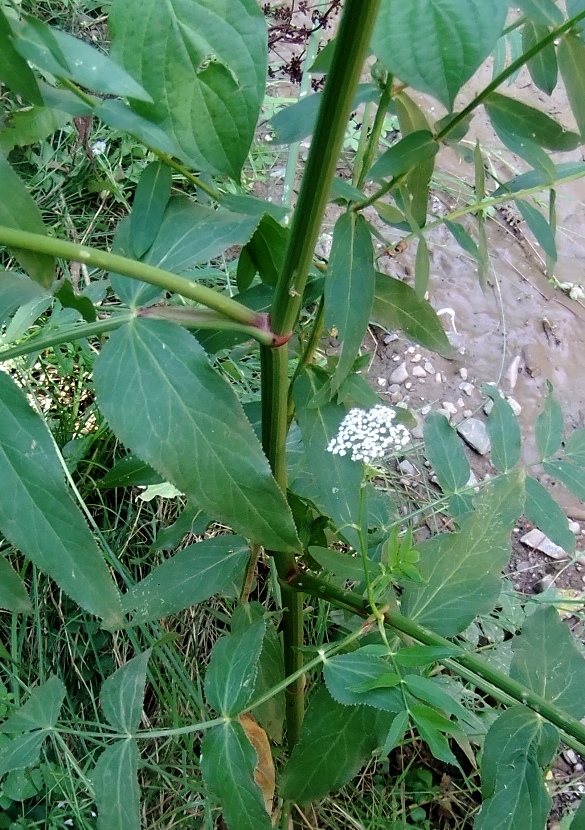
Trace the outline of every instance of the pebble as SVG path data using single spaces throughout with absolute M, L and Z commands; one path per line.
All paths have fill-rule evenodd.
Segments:
M 467 487 L 471 487 L 474 486 L 478 484 L 478 480 L 474 472 L 471 469 L 469 478 L 466 484 Z
M 411 430 L 411 434 L 413 438 L 418 440 L 423 438 L 424 436 L 423 426 L 422 422 L 415 427 Z
M 459 373 L 463 381 L 467 381 L 468 377 L 468 370 L 463 367 L 459 369 Z
M 567 558 L 567 553 L 559 546 L 554 543 L 543 533 L 539 529 L 535 528 L 520 538 L 521 543 L 525 545 L 541 552 L 556 560 Z
M 422 359 L 422 355 L 417 353 L 411 359 L 411 363 L 419 363 Z
M 530 562 L 526 560 L 522 560 L 516 564 L 516 570 L 519 574 L 520 573 L 530 570 L 532 566 Z
M 425 371 L 429 374 L 434 374 L 435 370 L 433 366 L 429 361 L 425 361 L 424 363 L 424 367 Z
M 489 416 L 492 410 L 494 405 L 494 400 L 490 399 L 484 404 L 483 409 L 484 413 Z
M 402 383 L 409 378 L 409 374 L 406 368 L 405 362 L 402 362 L 392 373 L 390 377 L 390 381 L 393 385 L 394 383 L 398 384 Z
M 471 417 L 472 417 L 472 410 L 467 409 L 463 411 L 463 417 L 467 419 Z
M 574 521 L 570 521 L 569 524 L 569 528 L 572 533 L 577 534 L 580 532 L 581 528 L 578 522 Z
M 508 397 L 507 400 L 512 410 L 516 416 L 519 416 L 522 410 L 522 408 L 520 404 L 512 397 Z
M 427 374 L 423 367 L 418 365 L 415 365 L 412 370 L 412 376 L 420 378 L 424 378 L 428 375 Z
M 386 386 L 387 382 L 385 378 L 379 377 L 377 380 L 378 385 L 382 387 Z
M 417 470 L 412 464 L 411 462 L 406 459 L 399 462 L 398 466 L 399 472 L 405 475 L 413 476 L 417 474 Z
M 409 390 L 412 388 L 412 382 L 408 381 L 410 382 L 405 383 L 405 387 L 408 391 Z
M 457 405 L 459 408 L 463 408 L 465 407 L 465 403 L 464 399 L 460 397 L 457 401 Z
M 435 375 L 435 382 L 437 383 L 441 383 L 442 381 L 441 373 L 439 372 L 438 371 Z
M 431 410 L 431 406 L 429 405 L 425 405 L 421 410 L 421 415 L 426 416 Z
M 388 388 L 388 392 L 392 394 L 400 391 L 400 385 L 395 383 L 391 384 Z
M 399 391 L 392 393 L 390 399 L 391 403 L 396 404 L 402 401 L 402 397 L 401 393 Z
M 464 392 L 467 396 L 472 396 L 472 395 L 474 391 L 474 387 L 471 383 L 467 382 L 463 382 L 459 384 L 459 389 Z
M 400 355 L 394 355 L 392 358 L 393 361 L 395 362 L 399 362 L 401 358 L 400 359 Z
M 450 402 L 446 401 L 442 403 L 442 409 L 446 411 L 449 415 L 453 415 L 457 414 L 457 407 L 453 404 Z
M 416 350 L 415 347 L 411 346 L 407 348 L 406 353 L 409 354 L 414 354 Z
M 385 345 L 388 345 L 398 340 L 399 338 L 398 334 L 394 333 L 395 334 L 389 334 L 384 337 L 383 341 Z
M 481 455 L 485 455 L 490 450 L 490 440 L 487 431 L 486 425 L 480 420 L 474 418 L 470 418 L 461 422 L 457 427 L 457 431 L 466 442 Z
M 574 750 L 568 749 L 563 752 L 562 754 L 567 762 L 574 766 L 578 763 L 578 757 Z

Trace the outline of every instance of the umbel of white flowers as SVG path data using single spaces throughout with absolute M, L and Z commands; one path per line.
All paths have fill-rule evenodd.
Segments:
M 369 463 L 375 459 L 385 457 L 390 451 L 400 449 L 410 442 L 410 436 L 408 430 L 401 424 L 393 424 L 396 414 L 392 409 L 383 405 L 377 405 L 369 410 L 354 408 L 350 410 L 341 422 L 337 435 L 332 439 L 327 447 L 327 451 L 335 455 L 344 456 L 351 452 L 351 460 Z

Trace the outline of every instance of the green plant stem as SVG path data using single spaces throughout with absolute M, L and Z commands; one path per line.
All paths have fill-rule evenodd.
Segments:
M 363 160 L 357 181 L 356 186 L 361 188 L 365 180 L 366 175 L 372 164 L 377 150 L 384 122 L 392 95 L 393 76 L 389 74 L 379 102 Z
M 306 283 L 344 136 L 347 122 L 381 0 L 347 0 L 336 39 L 336 48 L 327 81 L 292 223 L 290 239 L 271 311 L 271 328 L 277 335 L 290 336 L 297 320 Z M 262 391 L 262 424 L 263 446 L 276 479 L 286 494 L 286 459 L 285 448 L 288 425 L 288 349 L 285 345 L 272 350 L 261 346 Z M 282 586 L 283 616 L 283 648 L 286 673 L 298 671 L 302 666 L 303 620 L 303 597 L 288 586 L 288 580 L 296 571 L 295 557 L 273 554 Z M 304 712 L 304 679 L 302 674 L 287 689 L 287 739 L 290 750 L 297 743 Z
M 273 330 L 279 334 L 288 334 L 292 331 L 299 313 L 301 301 L 338 159 L 343 143 L 347 122 L 381 0 L 346 0 L 345 6 L 336 39 L 336 47 L 326 83 L 308 158 L 291 227 L 291 236 L 281 276 L 277 286 L 271 317 Z
M 558 38 L 570 30 L 577 23 L 585 17 L 585 11 L 582 11 L 561 25 L 554 29 L 538 43 L 521 55 L 500 73 L 460 112 L 442 129 L 436 137 L 436 141 L 441 141 L 463 121 L 493 92 L 506 80 L 525 65 L 529 60 Z
M 288 419 L 289 425 L 294 411 L 292 397 L 292 391 L 295 382 L 307 365 L 311 363 L 317 349 L 324 327 L 324 297 L 321 296 L 315 317 L 312 324 L 308 340 L 295 368 L 289 387 L 288 398 Z
M 32 338 L 15 346 L 0 350 L 0 363 L 9 360 L 25 355 L 43 351 L 55 345 L 66 342 L 73 342 L 77 340 L 98 336 L 116 329 L 129 322 L 135 316 L 130 312 L 117 314 L 108 318 L 91 323 L 60 329 L 51 334 Z
M 398 612 L 387 610 L 384 615 L 386 624 L 395 630 L 411 637 L 415 640 L 426 645 L 441 646 L 458 649 L 458 655 L 439 661 L 453 672 L 460 674 L 480 688 L 506 704 L 512 703 L 525 705 L 563 731 L 565 741 L 580 752 L 585 748 L 585 725 L 521 683 L 499 671 L 475 655 L 470 653 L 455 643 L 408 619 Z M 359 616 L 366 617 L 371 613 L 367 603 L 359 594 L 338 588 L 325 582 L 319 577 L 307 572 L 299 573 L 289 583 L 290 587 L 295 587 L 311 595 L 321 597 L 343 608 L 350 609 Z
M 40 234 L 32 233 L 0 225 L 0 244 L 9 247 L 20 248 L 74 261 L 122 274 L 131 278 L 155 285 L 165 290 L 196 301 L 219 312 L 230 319 L 247 326 L 265 328 L 266 321 L 264 316 L 247 308 L 238 302 L 214 290 L 177 275 L 151 265 L 107 252 Z
M 155 319 L 161 319 L 171 321 L 190 329 L 204 329 L 238 331 L 242 332 L 264 345 L 271 346 L 274 342 L 274 336 L 272 332 L 258 328 L 237 323 L 207 308 L 192 308 L 184 306 L 168 305 L 170 306 L 150 306 L 137 310 L 137 316 Z

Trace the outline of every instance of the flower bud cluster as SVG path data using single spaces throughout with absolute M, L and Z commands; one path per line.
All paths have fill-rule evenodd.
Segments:
M 335 455 L 344 456 L 351 452 L 351 460 L 369 463 L 376 458 L 382 458 L 393 450 L 402 448 L 411 441 L 408 430 L 401 424 L 392 424 L 397 414 L 390 408 L 383 405 L 377 405 L 368 411 L 357 408 L 351 409 L 344 418 L 341 423 L 336 437 L 332 438 L 326 450 Z

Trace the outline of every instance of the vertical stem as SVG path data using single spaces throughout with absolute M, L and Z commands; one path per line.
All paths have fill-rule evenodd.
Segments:
M 297 320 L 306 283 L 344 136 L 347 122 L 381 0 L 346 0 L 345 6 L 336 40 L 336 48 L 327 81 L 291 227 L 291 235 L 271 312 L 271 328 L 278 334 L 291 334 Z M 263 446 L 276 479 L 282 490 L 286 493 L 286 463 L 285 446 L 287 430 L 288 392 L 288 348 L 283 346 L 275 349 L 261 347 Z M 301 647 L 303 642 L 302 595 L 289 588 L 288 581 L 298 572 L 294 556 L 273 552 L 281 584 L 284 610 L 282 627 L 285 668 L 288 675 L 303 666 Z M 287 729 L 289 750 L 298 742 L 304 710 L 303 688 L 304 680 L 302 674 L 287 692 Z

